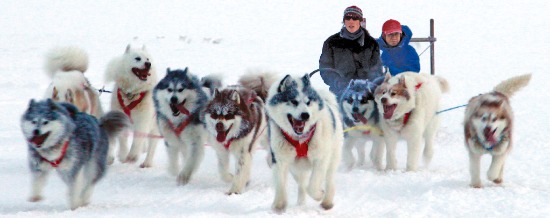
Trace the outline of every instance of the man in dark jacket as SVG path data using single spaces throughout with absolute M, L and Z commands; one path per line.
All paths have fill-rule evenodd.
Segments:
M 366 79 L 373 80 L 378 77 L 383 75 L 379 46 L 373 37 L 371 37 L 368 31 L 360 25 L 363 20 L 363 15 L 361 9 L 356 6 L 350 6 L 344 10 L 344 26 L 339 33 L 332 35 L 324 42 L 319 62 L 320 73 L 324 83 L 328 85 L 330 90 L 339 98 L 351 79 Z
M 419 57 L 416 51 L 409 43 L 412 36 L 412 32 L 408 26 L 402 25 L 397 20 L 390 19 L 383 24 L 382 30 L 382 34 L 377 41 L 382 52 L 381 59 L 384 66 L 388 67 L 391 74 L 393 76 L 406 71 L 419 72 L 420 70 L 420 64 Z

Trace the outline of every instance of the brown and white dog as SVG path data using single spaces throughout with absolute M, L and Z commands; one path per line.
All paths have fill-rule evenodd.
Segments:
M 67 102 L 73 104 L 82 112 L 84 112 L 94 116 L 99 119 L 104 114 L 100 104 L 98 92 L 92 88 L 89 82 L 84 75 L 84 73 L 88 68 L 88 55 L 82 48 L 75 46 L 65 46 L 51 49 L 46 55 L 45 68 L 47 74 L 51 77 L 52 81 L 45 94 L 45 98 L 50 98 L 58 102 Z
M 274 80 L 274 76 L 268 73 L 258 74 L 243 76 L 239 81 L 240 85 L 226 87 L 222 90 L 216 90 L 213 98 L 206 107 L 205 114 L 206 129 L 210 134 L 210 141 L 217 154 L 219 172 L 223 181 L 228 182 L 232 182 L 232 186 L 226 194 L 239 194 L 243 192 L 250 176 L 252 161 L 252 153 L 256 148 L 258 143 L 262 143 L 266 148 L 268 145 L 265 139 L 267 124 L 266 114 L 264 108 L 264 103 L 268 89 Z M 232 154 L 236 159 L 234 175 L 229 172 L 229 154 Z
M 115 82 L 111 99 L 111 110 L 123 111 L 131 120 L 133 124 L 134 134 L 131 148 L 129 152 L 127 145 L 128 136 L 124 136 L 119 137 L 119 145 L 118 158 L 121 162 L 128 163 L 132 163 L 136 162 L 144 147 L 148 145 L 147 155 L 145 160 L 139 167 L 151 167 L 156 145 L 160 134 L 157 127 L 154 105 L 152 97 L 152 91 L 157 81 L 157 75 L 150 55 L 144 47 L 136 49 L 128 45 L 125 51 L 122 55 L 111 60 L 108 64 L 105 75 L 105 82 Z M 113 163 L 114 159 L 114 150 L 115 142 L 111 142 L 109 152 L 108 163 Z
M 480 159 L 483 154 L 488 154 L 492 155 L 492 161 L 487 174 L 488 179 L 497 184 L 503 183 L 503 171 L 504 163 L 512 147 L 513 113 L 509 100 L 514 93 L 528 84 L 531 78 L 531 74 L 527 74 L 510 78 L 502 82 L 495 87 L 492 92 L 487 93 L 476 96 L 470 99 L 465 111 L 464 126 L 465 142 L 468 150 L 470 163 L 471 186 L 475 188 L 481 188 L 482 184 L 480 178 Z
M 439 123 L 439 119 L 436 115 L 439 105 L 441 94 L 447 92 L 449 88 L 447 82 L 444 78 L 427 74 L 409 72 L 405 72 L 392 77 L 388 72 L 383 83 L 375 90 L 375 99 L 379 111 L 380 119 L 380 126 L 383 131 L 384 138 L 387 150 L 387 159 L 386 170 L 395 170 L 397 166 L 396 159 L 396 145 L 399 138 L 404 138 L 407 143 L 407 171 L 416 171 L 418 168 L 418 163 L 422 146 L 422 141 L 426 142 L 423 153 L 425 165 L 428 165 L 432 158 L 433 154 L 433 142 Z

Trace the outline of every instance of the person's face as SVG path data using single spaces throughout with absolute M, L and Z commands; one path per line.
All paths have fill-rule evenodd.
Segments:
M 361 23 L 362 18 L 357 16 L 345 16 L 344 19 L 344 24 L 348 32 L 353 33 L 354 33 L 359 30 L 360 26 L 360 21 Z
M 386 34 L 385 36 L 385 40 L 388 45 L 392 47 L 397 46 L 401 39 L 401 33 L 397 32 L 396 33 Z

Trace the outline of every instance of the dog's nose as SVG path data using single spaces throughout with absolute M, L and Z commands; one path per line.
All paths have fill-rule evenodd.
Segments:
M 177 97 L 173 96 L 170 98 L 170 102 L 173 104 L 177 104 L 178 102 L 178 101 Z
M 145 62 L 144 64 L 146 68 L 150 68 L 151 66 L 151 62 Z
M 308 113 L 302 113 L 300 116 L 301 120 L 304 121 L 308 120 L 310 116 Z
M 352 111 L 356 113 L 357 111 L 358 113 L 358 108 L 357 107 L 353 107 L 352 110 Z
M 33 131 L 33 135 L 37 136 L 40 135 L 40 130 L 36 129 Z
M 215 127 L 216 131 L 220 132 L 218 131 L 224 131 L 224 125 L 220 122 L 218 122 Z
M 388 103 L 387 102 L 387 98 L 383 97 L 385 98 L 381 98 L 381 102 L 384 104 Z

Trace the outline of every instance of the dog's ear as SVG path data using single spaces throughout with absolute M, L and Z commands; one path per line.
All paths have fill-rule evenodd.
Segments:
M 170 68 L 168 67 L 166 71 L 166 73 L 168 76 L 171 72 Z
M 374 81 L 372 82 L 378 86 L 384 82 L 385 78 L 384 76 L 381 76 L 376 78 L 373 80 Z
M 29 102 L 28 107 L 29 108 L 33 107 L 36 103 L 37 102 L 33 99 L 32 98 Z
M 302 82 L 304 83 L 304 87 L 306 87 L 311 86 L 310 77 L 308 73 L 306 73 L 302 78 Z
M 280 83 L 278 87 L 277 92 L 282 92 L 286 90 L 291 86 L 292 82 L 292 78 L 291 76 L 287 74 Z
M 131 45 L 129 44 L 128 44 L 125 50 L 125 53 L 129 53 L 130 49 L 131 49 Z
M 215 88 L 214 93 L 214 98 L 216 99 L 217 98 L 221 98 L 221 94 L 218 88 Z
M 188 67 L 185 67 L 184 71 L 183 69 L 184 74 L 187 74 L 188 72 Z
M 406 83 L 405 77 L 404 76 L 400 76 L 402 77 L 399 77 L 398 84 L 402 84 L 404 88 L 407 88 Z
M 67 92 L 65 94 L 65 101 L 72 103 L 74 103 L 74 94 L 72 90 L 73 89 L 67 89 Z
M 58 109 L 58 105 L 51 99 L 47 99 L 46 104 L 47 102 L 47 104 L 51 110 L 56 110 Z
M 230 96 L 230 99 L 234 101 L 238 104 L 242 103 L 241 102 L 240 96 L 238 92 L 237 91 L 233 91 Z
M 384 78 L 384 82 L 387 82 L 390 78 L 391 80 L 391 76 L 392 77 L 390 73 L 388 73 L 390 72 L 386 73 Z

